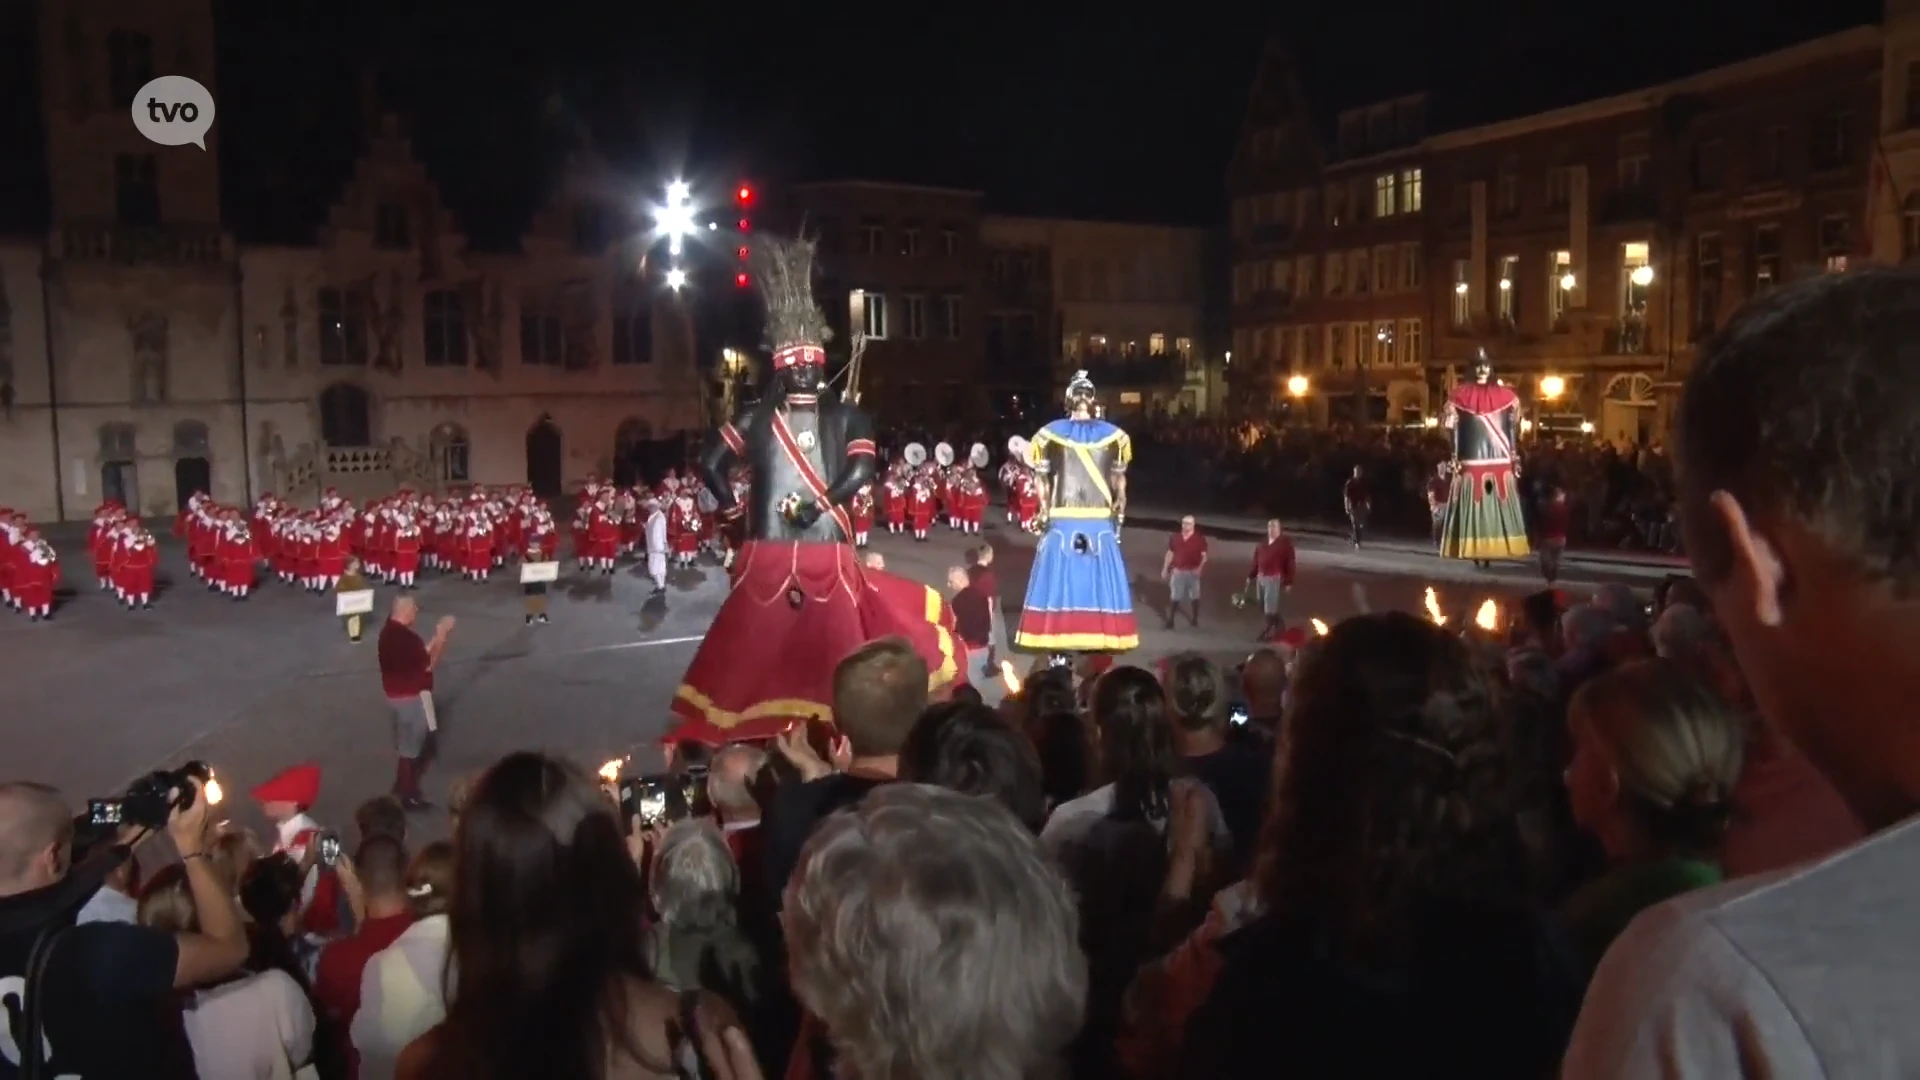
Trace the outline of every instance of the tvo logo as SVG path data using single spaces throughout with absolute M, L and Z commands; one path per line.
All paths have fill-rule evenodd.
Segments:
M 131 118 L 137 130 L 150 141 L 163 146 L 195 145 L 205 151 L 205 135 L 214 123 L 216 111 L 214 101 L 206 88 L 193 79 L 182 76 L 162 76 L 149 82 L 136 94 L 131 107 Z

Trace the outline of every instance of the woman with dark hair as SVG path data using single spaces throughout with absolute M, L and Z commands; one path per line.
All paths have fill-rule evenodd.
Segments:
M 1213 865 L 1227 865 L 1232 841 L 1212 794 L 1197 780 L 1178 778 L 1167 697 L 1153 674 L 1139 667 L 1119 666 L 1100 676 L 1090 696 L 1096 739 L 1095 768 L 1104 785 L 1057 808 L 1041 834 L 1041 844 L 1056 855 L 1080 899 L 1082 946 L 1088 958 L 1090 976 L 1086 1022 L 1073 1050 L 1076 1077 L 1109 1075 L 1122 995 L 1142 963 L 1158 952 L 1168 913 L 1160 894 L 1168 872 L 1177 815 L 1193 815 Z
M 984 704 L 955 701 L 933 705 L 923 712 L 908 735 L 899 758 L 899 777 L 905 781 L 929 784 L 971 795 L 991 797 L 1005 806 L 1030 829 L 1038 833 L 1047 818 L 1040 759 L 1026 737 Z
M 396 1065 L 396 1080 L 513 1080 L 535 1076 L 586 1080 L 676 1077 L 689 1062 L 691 1040 L 678 997 L 649 978 L 642 930 L 646 893 L 621 823 L 593 777 L 576 766 L 539 753 L 517 752 L 492 765 L 470 793 L 455 840 L 456 871 L 449 917 L 448 1010 L 446 1020 L 406 1047 Z M 725 1024 L 731 1015 L 715 1000 L 703 999 L 703 1018 Z
M 1270 1074 L 1276 1061 L 1315 1062 L 1348 1077 L 1471 1076 L 1479 1080 L 1552 1076 L 1579 1007 L 1581 979 L 1529 893 L 1529 863 L 1517 832 L 1496 680 L 1475 662 L 1466 642 L 1425 620 L 1397 612 L 1351 618 L 1337 626 L 1300 670 L 1276 765 L 1275 795 L 1252 881 L 1265 914 L 1219 944 L 1224 963 L 1209 995 L 1187 1024 L 1177 1075 L 1213 1079 Z

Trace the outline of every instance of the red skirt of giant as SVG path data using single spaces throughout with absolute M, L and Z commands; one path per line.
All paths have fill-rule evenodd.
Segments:
M 667 742 L 690 741 L 712 744 L 772 738 L 798 720 L 832 721 L 832 680 L 836 664 L 866 643 L 887 636 L 905 637 L 928 663 L 930 691 L 938 694 L 961 676 L 951 616 L 939 592 L 904 578 L 864 567 L 850 544 L 755 541 L 744 544 L 737 555 L 733 587 L 705 636 L 675 696 L 671 709 L 682 722 L 667 738 Z

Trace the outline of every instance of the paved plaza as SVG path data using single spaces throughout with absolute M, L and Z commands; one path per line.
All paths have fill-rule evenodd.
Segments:
M 75 801 L 115 793 L 142 771 L 195 758 L 212 762 L 235 797 L 288 763 L 315 761 L 325 769 L 319 818 L 344 825 L 357 802 L 387 789 L 391 781 L 388 722 L 374 659 L 375 620 L 361 645 L 349 644 L 328 598 L 269 582 L 244 603 L 207 592 L 185 573 L 182 551 L 169 540 L 163 547 L 162 578 L 171 583 L 151 611 L 129 612 L 93 588 L 85 552 L 70 543 L 63 552 L 67 591 L 54 622 L 39 626 L 9 612 L 0 615 L 0 735 L 6 775 L 55 783 Z M 676 573 L 665 600 L 650 600 L 651 584 L 631 563 L 611 578 L 565 573 L 554 593 L 550 626 L 525 627 L 517 578 L 510 572 L 483 586 L 445 577 L 425 581 L 418 593 L 425 622 L 451 614 L 459 623 L 437 677 L 442 723 L 438 758 L 427 779 L 428 797 L 444 803 L 449 781 L 518 748 L 544 746 L 591 764 L 633 753 L 635 770 L 657 766 L 653 742 L 672 725 L 667 703 L 727 588 L 717 565 Z M 1489 597 L 1506 605 L 1541 586 L 1530 564 L 1480 571 L 1411 549 L 1354 550 L 1332 538 L 1302 535 L 1299 582 L 1288 603 L 1292 617 L 1337 620 L 1361 608 L 1419 610 L 1425 587 L 1434 585 L 1448 609 L 1470 609 Z M 1233 610 L 1228 599 L 1247 574 L 1251 541 L 1215 539 L 1199 630 L 1162 628 L 1165 591 L 1157 576 L 1167 532 L 1129 524 L 1124 536 L 1143 631 L 1138 663 L 1192 648 L 1232 664 L 1245 657 L 1260 626 L 1258 613 Z M 875 546 L 894 572 L 936 584 L 977 539 L 941 530 L 927 544 L 876 533 Z M 1030 563 L 1031 538 L 1007 527 L 990 527 L 1004 603 L 1016 610 Z M 1669 568 L 1575 562 L 1568 572 L 1575 589 L 1612 579 L 1647 586 Z M 259 827 L 258 809 L 236 797 L 231 816 Z M 422 836 L 444 833 L 445 815 L 418 819 Z

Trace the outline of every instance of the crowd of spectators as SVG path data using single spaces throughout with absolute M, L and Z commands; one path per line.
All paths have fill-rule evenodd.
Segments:
M 1036 666 L 997 710 L 966 688 L 930 701 L 926 665 L 903 640 L 879 639 L 839 663 L 832 684 L 837 733 L 799 727 L 768 747 L 684 748 L 659 817 L 576 763 L 529 751 L 499 759 L 457 797 L 453 841 L 410 852 L 400 805 L 368 803 L 353 852 L 329 866 L 260 851 L 245 834 L 216 829 L 202 797 L 173 812 L 149 878 L 90 857 L 70 866 L 71 807 L 33 783 L 0 784 L 0 975 L 9 1029 L 0 1077 L 18 1076 L 18 1047 L 40 1040 L 54 1064 L 39 1076 L 500 1078 L 839 1077 L 845 1080 L 1010 1080 L 1270 1076 L 1547 1078 L 1907 1076 L 1920 1067 L 1920 1035 L 1907 1020 L 1920 946 L 1904 919 L 1919 890 L 1920 761 L 1907 725 L 1916 561 L 1909 451 L 1920 439 L 1920 372 L 1903 354 L 1920 329 L 1920 269 L 1823 277 L 1777 290 L 1722 333 L 1696 368 L 1681 427 L 1682 497 L 1696 576 L 1669 578 L 1649 603 L 1623 587 L 1532 596 L 1504 637 L 1397 612 L 1354 616 L 1295 651 L 1262 649 L 1233 671 L 1191 654 L 1147 668 L 1088 659 L 1073 667 Z M 338 876 L 342 927 L 316 941 L 309 927 L 313 874 Z M 86 901 L 92 920 L 46 943 L 45 924 Z
M 1426 428 L 1317 429 L 1169 418 L 1130 430 L 1135 444 L 1137 498 L 1149 498 L 1148 492 L 1179 492 L 1178 506 L 1345 526 L 1341 493 L 1355 466 L 1362 468 L 1372 500 L 1371 526 L 1389 533 L 1425 537 L 1430 527 L 1427 485 L 1451 453 L 1446 431 Z M 1530 523 L 1537 520 L 1537 507 L 1555 487 L 1568 493 L 1571 543 L 1582 546 L 1674 553 L 1680 552 L 1671 460 L 1663 444 L 1615 445 L 1588 436 L 1523 438 L 1521 490 Z M 1193 491 L 1195 476 L 1213 477 L 1211 491 Z M 1211 500 L 1211 506 L 1195 506 L 1196 497 Z

